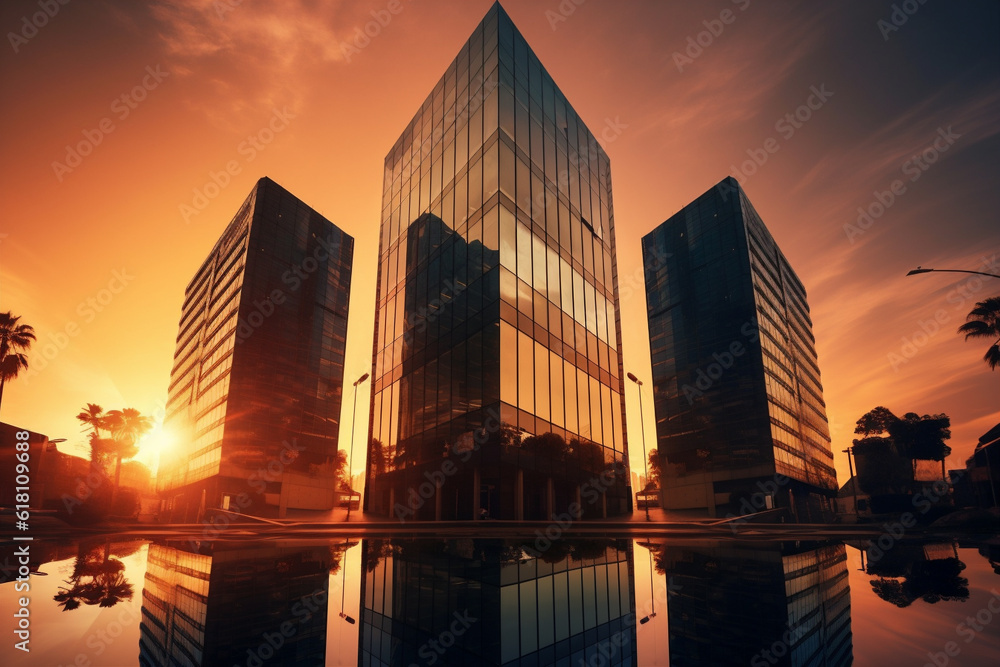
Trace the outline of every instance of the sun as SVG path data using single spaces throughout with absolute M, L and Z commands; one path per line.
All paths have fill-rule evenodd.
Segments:
M 139 441 L 139 455 L 135 458 L 148 466 L 154 473 L 158 467 L 161 456 L 164 452 L 169 451 L 175 443 L 175 439 L 170 431 L 162 423 L 155 425 L 151 431 Z

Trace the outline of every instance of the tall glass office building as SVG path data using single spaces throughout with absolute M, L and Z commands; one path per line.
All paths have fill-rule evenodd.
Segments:
M 179 444 L 164 454 L 157 483 L 165 502 L 164 513 L 176 520 L 196 520 L 207 508 L 220 508 L 258 515 L 284 515 L 287 509 L 331 509 L 334 504 L 335 484 L 332 464 L 337 451 L 354 240 L 269 178 L 260 179 L 186 289 L 168 395 L 165 425 Z
M 832 511 L 829 499 L 836 493 L 837 485 L 814 337 L 804 288 L 738 183 L 730 176 L 642 238 L 658 451 L 662 465 L 661 500 L 668 509 L 701 508 L 740 515 L 779 506 L 788 508 L 799 520 L 817 519 Z
M 625 512 L 629 505 L 612 200 L 608 158 L 498 3 L 494 5 L 453 61 L 386 157 L 373 359 L 373 396 L 365 503 L 367 510 L 404 519 L 547 518 L 554 513 L 606 516 Z

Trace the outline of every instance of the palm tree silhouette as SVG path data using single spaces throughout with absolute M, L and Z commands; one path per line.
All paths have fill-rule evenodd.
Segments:
M 110 542 L 105 542 L 102 559 L 100 547 L 87 548 L 81 543 L 70 579 L 65 582 L 69 587 L 60 587 L 59 591 L 53 598 L 64 611 L 75 610 L 83 604 L 92 606 L 109 607 L 132 598 L 134 592 L 133 587 L 124 574 L 125 565 L 122 561 L 110 557 Z
M 112 453 L 116 461 L 112 508 L 119 489 L 121 466 L 123 459 L 130 459 L 138 454 L 137 442 L 153 428 L 152 418 L 143 415 L 137 410 L 133 408 L 126 408 L 122 410 L 112 410 L 107 413 L 104 420 L 105 427 L 109 429 L 113 437 L 111 443 Z
M 8 380 L 16 378 L 22 370 L 27 370 L 28 366 L 27 356 L 24 354 L 36 338 L 33 327 L 25 324 L 18 324 L 21 316 L 15 316 L 9 311 L 0 315 L 0 404 L 2 404 L 4 386 Z
M 967 322 L 958 327 L 958 333 L 965 333 L 965 339 L 974 338 L 995 338 L 994 342 L 986 351 L 984 359 L 991 369 L 995 370 L 1000 363 L 1000 297 L 991 297 L 977 303 L 967 317 Z

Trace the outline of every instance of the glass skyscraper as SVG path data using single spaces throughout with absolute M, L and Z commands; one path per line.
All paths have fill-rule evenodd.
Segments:
M 164 512 L 175 520 L 195 520 L 208 508 L 220 508 L 250 514 L 283 516 L 288 508 L 327 510 L 334 506 L 335 483 L 332 463 L 337 452 L 354 240 L 269 178 L 260 179 L 186 289 L 168 395 L 165 424 L 179 444 L 161 459 L 158 486 L 164 498 Z
M 498 3 L 494 5 L 453 61 L 386 157 L 373 359 L 373 392 L 365 504 L 368 511 L 408 519 L 548 518 L 553 514 L 607 517 L 629 509 L 612 198 L 608 158 Z
M 801 520 L 817 520 L 832 511 L 829 499 L 836 493 L 837 485 L 814 337 L 804 288 L 738 183 L 730 176 L 642 238 L 658 452 L 661 462 L 661 500 L 667 509 L 707 508 L 712 512 L 742 514 L 783 506 Z

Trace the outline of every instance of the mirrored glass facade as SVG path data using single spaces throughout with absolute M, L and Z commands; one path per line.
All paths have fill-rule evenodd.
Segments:
M 420 664 L 461 665 L 576 665 L 581 664 L 636 665 L 636 633 L 634 577 L 631 539 L 572 540 L 551 542 L 541 553 L 531 545 L 512 540 L 365 540 L 359 644 L 359 664 L 390 666 Z
M 837 488 L 831 445 L 809 309 L 804 288 L 737 182 L 729 177 L 641 239 L 644 258 L 658 453 L 662 461 L 662 502 L 667 509 L 706 508 L 740 514 L 785 506 L 800 520 L 817 520 L 831 512 L 830 498 Z
M 339 565 L 339 556 L 326 545 L 311 547 L 285 547 L 256 543 L 213 547 L 208 544 L 149 544 L 143 592 L 138 664 L 142 667 L 182 666 L 203 667 L 222 665 L 323 665 L 325 661 L 330 571 Z
M 629 509 L 613 218 L 609 160 L 498 3 L 481 22 L 386 157 L 373 359 L 373 393 L 366 510 L 403 519 L 549 518 L 554 512 L 606 517 Z
M 846 551 L 843 544 L 815 546 L 786 543 L 746 543 L 735 545 L 661 545 L 655 552 L 657 570 L 667 576 L 671 590 L 667 607 L 671 665 L 762 665 L 834 667 L 853 664 L 853 640 L 851 622 L 851 603 Z
M 168 396 L 165 426 L 177 443 L 161 459 L 158 486 L 165 499 L 165 513 L 177 520 L 196 520 L 207 508 L 221 508 L 252 514 L 283 514 L 287 508 L 332 509 L 335 484 L 330 464 L 337 450 L 354 239 L 268 178 L 259 181 L 186 290 Z

